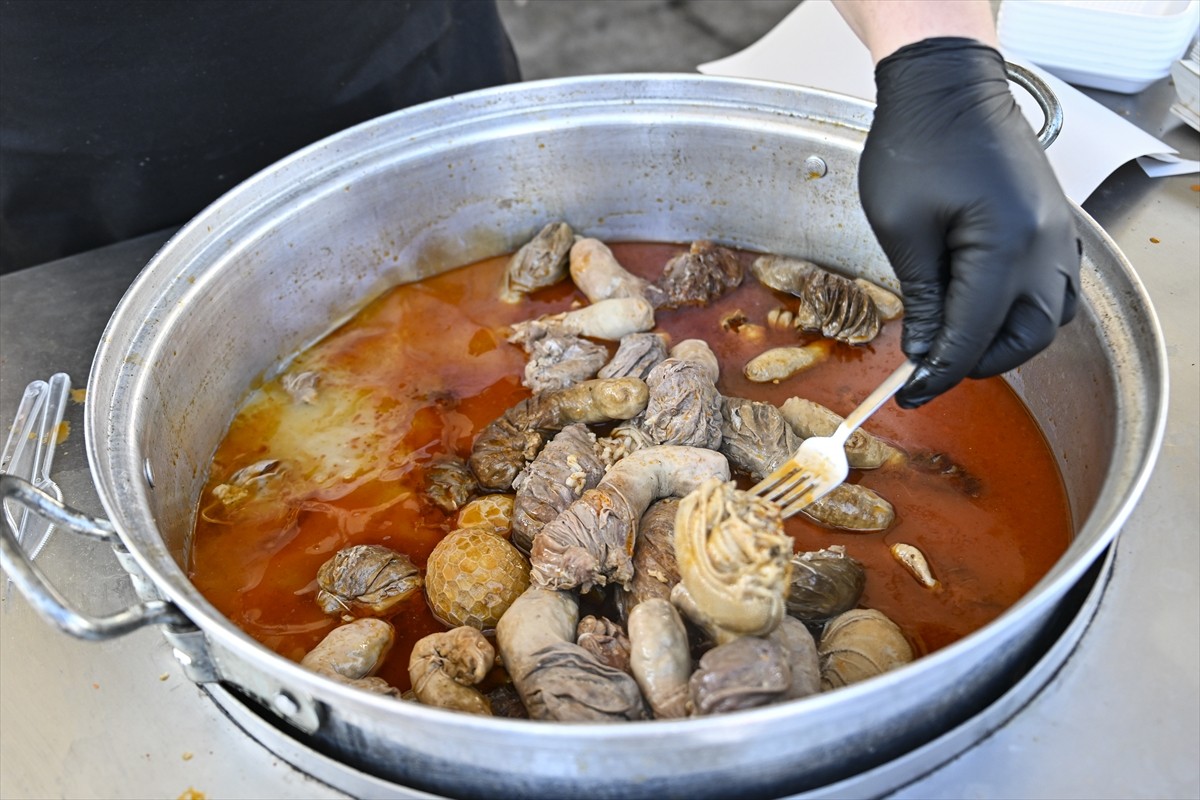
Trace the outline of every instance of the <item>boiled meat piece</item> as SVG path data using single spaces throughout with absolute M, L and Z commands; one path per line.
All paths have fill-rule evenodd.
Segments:
M 597 371 L 608 361 L 609 355 L 607 348 L 602 345 L 571 334 L 550 334 L 525 345 L 530 357 L 525 366 L 523 384 L 536 393 L 565 388 L 596 376 Z
M 750 636 L 738 638 L 707 651 L 700 659 L 699 667 L 689 679 L 691 700 L 695 715 L 700 716 L 723 713 L 767 705 L 786 699 L 791 683 L 791 674 L 788 657 L 776 643 L 762 638 Z
M 449 514 L 457 511 L 470 500 L 478 487 L 475 477 L 464 460 L 456 456 L 443 456 L 434 461 L 426 470 L 426 496 L 438 507 Z
M 525 554 L 530 551 L 535 535 L 587 490 L 595 487 L 604 475 L 604 465 L 595 453 L 595 436 L 582 424 L 575 423 L 566 427 L 556 435 L 514 481 L 515 491 L 512 540 Z
M 675 519 L 680 500 L 676 497 L 668 497 L 654 503 L 643 515 L 639 524 L 633 558 L 634 575 L 627 589 L 619 589 L 617 596 L 618 606 L 627 620 L 633 607 L 649 599 L 669 600 L 671 589 L 679 580 L 679 572 L 674 549 Z
M 616 354 L 598 371 L 598 378 L 633 377 L 644 379 L 656 365 L 667 357 L 667 344 L 663 334 L 648 332 L 630 334 L 621 338 Z
M 532 577 L 535 584 L 556 589 L 578 588 L 582 591 L 612 583 L 627 585 L 633 576 L 632 554 L 634 550 L 638 521 L 652 502 L 663 497 L 686 495 L 708 478 L 729 479 L 728 463 L 720 453 L 705 449 L 675 446 L 658 446 L 640 450 L 616 463 L 595 488 L 586 492 L 536 535 L 531 552 Z
M 593 379 L 564 389 L 539 393 L 515 405 L 481 431 L 474 443 L 469 463 L 481 486 L 492 491 L 509 491 L 516 477 L 541 449 L 548 434 L 576 422 L 588 424 L 633 418 L 644 410 L 648 397 L 648 389 L 644 381 L 636 378 Z
M 705 306 L 741 284 L 744 272 L 740 262 L 733 251 L 705 240 L 699 240 L 692 243 L 688 252 L 675 257 L 669 261 L 656 285 L 666 296 L 657 307 L 669 309 L 684 306 Z
M 505 303 L 519 303 L 529 292 L 555 284 L 567 276 L 567 263 L 569 251 L 574 240 L 574 234 L 570 226 L 563 222 L 552 222 L 543 227 L 533 239 L 524 245 L 512 256 L 507 265 L 499 298 Z
M 630 674 L 602 663 L 574 641 L 579 618 L 577 597 L 572 593 L 531 586 L 508 610 L 498 624 L 496 636 L 502 661 L 532 720 L 543 720 L 600 722 L 644 719 L 646 715 L 644 702 L 636 682 Z
M 658 444 L 717 449 L 721 441 L 721 397 L 715 385 L 716 378 L 711 365 L 716 363 L 715 355 L 710 360 L 698 355 L 682 358 L 673 355 L 656 366 L 645 380 L 649 389 L 649 401 L 639 426 Z M 707 346 L 700 342 L 703 352 L 712 355 Z

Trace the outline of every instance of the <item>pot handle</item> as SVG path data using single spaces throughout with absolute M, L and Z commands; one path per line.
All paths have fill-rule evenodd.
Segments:
M 107 616 L 92 617 L 71 609 L 21 547 L 8 516 L 0 513 L 5 518 L 0 530 L 0 566 L 35 610 L 42 618 L 62 631 L 81 639 L 96 641 L 112 639 L 146 626 L 163 624 L 183 628 L 193 628 L 191 621 L 173 604 L 159 600 L 149 600 Z M 111 543 L 115 549 L 124 547 L 112 523 L 71 509 L 23 479 L 10 474 L 0 474 L 0 504 L 13 500 L 45 519 L 90 538 Z
M 1060 133 L 1064 120 L 1063 108 L 1057 97 L 1047 84 L 1036 74 L 1024 67 L 1006 61 L 1005 66 L 1008 79 L 1025 89 L 1035 100 L 1044 116 L 1044 123 L 1037 135 L 1037 140 L 1043 149 L 1047 149 L 1054 141 Z

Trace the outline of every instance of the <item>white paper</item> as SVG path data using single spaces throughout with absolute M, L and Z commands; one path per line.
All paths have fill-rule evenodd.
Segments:
M 1136 159 L 1138 163 L 1150 178 L 1189 174 L 1200 172 L 1200 161 L 1194 160 L 1187 160 L 1169 155 L 1160 154 L 1152 157 L 1140 157 Z
M 698 70 L 705 74 L 770 80 L 808 86 L 873 101 L 875 96 L 874 69 L 870 55 L 829 0 L 805 0 L 765 36 L 742 51 L 720 60 L 699 65 Z M 1061 132 L 1046 154 L 1067 196 L 1081 204 L 1114 170 L 1133 159 L 1158 154 L 1172 154 L 1178 152 L 1059 79 L 1017 58 L 1008 59 L 1031 70 L 1049 85 L 1063 106 L 1064 122 Z M 1044 118 L 1035 101 L 1026 91 L 1014 86 L 1014 95 L 1033 128 L 1040 128 Z

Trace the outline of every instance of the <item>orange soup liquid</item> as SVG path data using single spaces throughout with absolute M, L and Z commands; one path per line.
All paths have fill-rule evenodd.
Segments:
M 530 393 L 520 384 L 526 353 L 504 340 L 505 325 L 587 302 L 567 280 L 514 306 L 500 303 L 497 294 L 507 257 L 499 257 L 388 291 L 290 365 L 288 374 L 311 370 L 319 375 L 316 406 L 300 411 L 276 379 L 255 392 L 239 412 L 215 456 L 193 538 L 189 578 L 220 611 L 262 644 L 297 661 L 341 621 L 324 614 L 315 603 L 317 569 L 340 549 L 357 544 L 380 544 L 406 554 L 422 569 L 433 546 L 454 527 L 454 520 L 423 497 L 425 468 L 441 455 L 468 456 L 476 433 Z M 967 381 L 920 409 L 905 411 L 888 402 L 865 426 L 911 454 L 940 454 L 975 480 L 974 497 L 953 477 L 901 466 L 851 472 L 850 481 L 866 485 L 894 504 L 897 521 L 884 532 L 861 534 L 826 529 L 797 515 L 786 523 L 800 551 L 842 545 L 868 572 L 861 606 L 878 609 L 897 622 L 920 654 L 944 647 L 992 620 L 1029 590 L 1065 551 L 1072 531 L 1067 499 L 1053 456 L 1034 420 L 1004 380 Z M 769 309 L 795 302 L 758 284 L 749 274 L 741 287 L 707 308 L 656 312 L 657 328 L 676 342 L 689 337 L 707 340 L 721 363 L 720 393 L 778 403 L 800 395 L 845 415 L 900 363 L 900 321 L 886 322 L 879 336 L 866 346 L 835 345 L 828 361 L 777 384 L 752 384 L 741 373 L 746 361 L 769 347 L 808 342 L 791 331 L 770 331 L 758 342 L 721 327 L 721 320 L 736 311 L 764 326 Z M 283 459 L 290 482 L 282 497 L 229 514 L 211 493 L 237 470 L 264 459 Z M 398 640 L 379 676 L 400 689 L 408 689 L 407 660 L 415 641 L 441 629 L 418 592 L 393 619 Z M 610 247 L 626 269 L 653 280 L 683 245 L 617 242 Z M 897 541 L 915 545 L 925 554 L 941 586 L 925 589 L 890 556 L 889 547 Z

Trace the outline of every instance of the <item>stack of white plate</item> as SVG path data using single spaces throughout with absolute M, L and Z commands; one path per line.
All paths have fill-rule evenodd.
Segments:
M 1200 42 L 1196 42 L 1191 48 L 1186 56 L 1171 66 L 1171 73 L 1176 90 L 1177 102 L 1172 105 L 1170 110 L 1194 129 L 1200 130 Z
M 1197 35 L 1200 24 L 1200 0 L 1001 0 L 998 17 L 998 33 L 1001 46 L 1006 55 L 1030 61 L 1069 83 L 1123 93 L 1136 93 L 1168 75 L 1173 63 L 1181 58 Z

